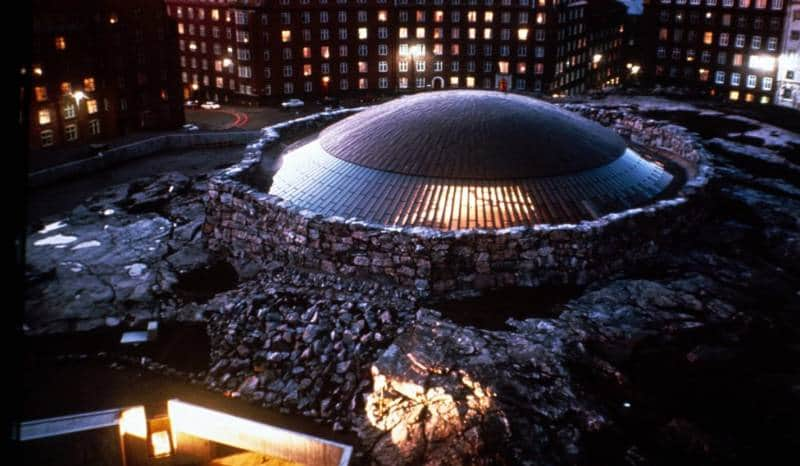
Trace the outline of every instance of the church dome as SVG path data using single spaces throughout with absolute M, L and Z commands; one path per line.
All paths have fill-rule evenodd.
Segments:
M 673 177 L 658 165 L 639 156 L 613 131 L 583 117 L 538 100 L 517 95 L 488 91 L 446 91 L 423 93 L 397 99 L 365 110 L 324 129 L 317 138 L 284 154 L 281 167 L 274 177 L 270 192 L 310 211 L 394 227 L 421 226 L 445 230 L 472 228 L 502 228 L 520 225 L 573 223 L 643 204 L 668 187 Z

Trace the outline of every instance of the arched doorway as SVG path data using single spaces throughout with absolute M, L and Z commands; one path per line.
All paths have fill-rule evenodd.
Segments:
M 444 80 L 441 76 L 437 76 L 432 78 L 432 88 L 435 90 L 444 88 Z

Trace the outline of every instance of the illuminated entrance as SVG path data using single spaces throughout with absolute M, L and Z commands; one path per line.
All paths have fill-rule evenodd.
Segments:
M 68 464 L 138 466 L 169 465 L 225 466 L 266 463 L 273 465 L 346 466 L 349 462 L 353 447 L 309 435 L 276 427 L 173 399 L 166 402 L 166 411 L 154 414 L 140 406 L 31 421 L 19 424 L 14 436 L 20 443 L 26 464 L 48 465 Z

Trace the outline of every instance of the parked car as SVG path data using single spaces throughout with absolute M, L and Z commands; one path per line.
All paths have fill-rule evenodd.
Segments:
M 191 108 L 196 107 L 199 105 L 199 101 L 195 100 L 189 100 L 184 103 L 185 107 L 187 107 Z
M 97 155 L 102 154 L 103 151 L 110 149 L 109 145 L 105 143 L 95 143 L 89 145 L 89 152 L 93 155 Z
M 285 109 L 292 108 L 298 108 L 304 106 L 304 102 L 303 101 L 299 99 L 294 98 L 287 101 L 281 103 L 281 107 Z
M 208 101 L 204 103 L 200 106 L 204 109 L 219 109 L 220 107 L 221 106 L 217 103 L 212 101 Z
M 192 132 L 199 131 L 199 127 L 198 126 L 194 124 L 188 123 L 189 124 L 185 124 L 182 126 L 182 130 L 186 132 Z

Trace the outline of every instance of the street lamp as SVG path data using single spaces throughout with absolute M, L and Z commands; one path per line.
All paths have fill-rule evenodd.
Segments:
M 87 97 L 85 93 L 82 91 L 77 91 L 72 94 L 72 95 L 76 102 L 76 104 L 79 104 L 81 100 Z

